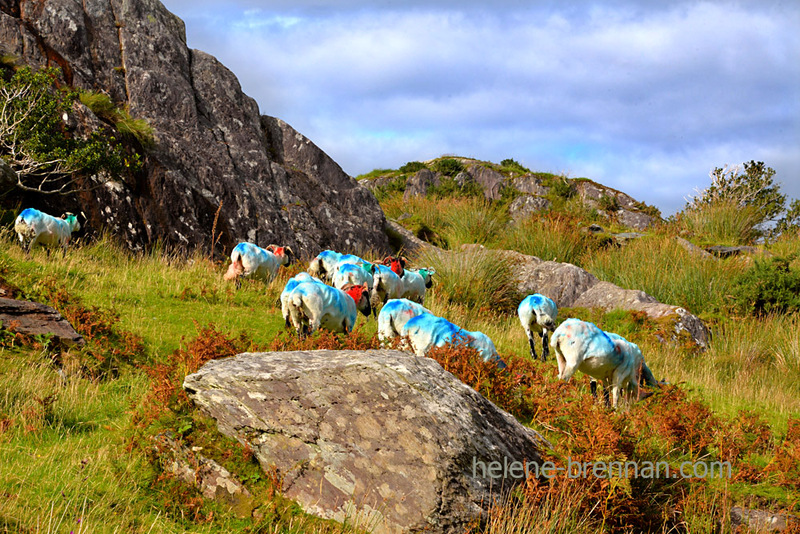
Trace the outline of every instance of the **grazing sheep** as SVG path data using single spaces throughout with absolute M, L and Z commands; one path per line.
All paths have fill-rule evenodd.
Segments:
M 630 383 L 628 387 L 627 394 L 631 399 L 637 394 L 637 383 L 643 385 L 654 387 L 660 387 L 664 382 L 657 381 L 645 361 L 638 345 L 615 333 L 605 332 L 613 342 L 620 347 L 621 351 L 629 353 L 634 365 L 638 370 L 638 380 Z M 590 385 L 592 395 L 596 398 L 597 385 L 597 381 L 592 379 Z M 608 392 L 604 387 L 604 398 L 607 405 L 609 403 Z
M 332 331 L 348 333 L 352 331 L 356 321 L 358 310 L 367 317 L 371 312 L 369 293 L 367 285 L 346 287 L 343 291 L 321 283 L 312 281 L 298 283 L 289 293 L 287 299 L 287 306 L 291 322 L 300 336 L 310 334 L 322 327 Z
M 345 263 L 340 263 L 335 266 L 332 278 L 332 285 L 337 288 L 340 289 L 349 284 L 354 285 L 361 285 L 366 282 L 371 291 L 373 284 L 373 276 L 371 272 L 371 264 L 368 266 L 363 264 Z
M 361 258 L 355 255 L 338 253 L 332 250 L 324 250 L 315 257 L 309 264 L 308 272 L 314 276 L 326 281 L 331 281 L 336 269 L 337 265 L 349 263 L 360 265 L 372 265 Z
M 305 272 L 301 272 L 288 280 L 279 298 L 283 319 L 284 317 L 286 329 L 291 326 L 290 316 L 288 307 L 289 295 L 296 286 L 303 282 L 314 282 L 324 284 L 320 279 L 312 276 Z
M 458 343 L 463 340 L 467 346 L 476 349 L 485 362 L 494 361 L 500 369 L 504 369 L 506 365 L 498 354 L 492 340 L 482 332 L 472 332 L 464 330 L 447 320 L 429 313 L 423 313 L 408 320 L 401 330 L 401 336 L 409 338 L 412 348 L 417 356 L 424 356 L 433 347 L 440 347 L 446 344 Z
M 621 394 L 625 393 L 627 397 L 639 380 L 641 352 L 633 348 L 629 342 L 614 340 L 594 324 L 571 318 L 563 322 L 552 335 L 550 345 L 555 350 L 559 368 L 559 379 L 566 381 L 578 370 L 601 382 L 605 388 L 611 387 L 612 395 L 612 405 L 616 409 Z
M 60 245 L 65 255 L 73 231 L 77 231 L 81 228 L 77 218 L 73 213 L 65 213 L 61 218 L 57 218 L 32 208 L 27 208 L 20 213 L 16 219 L 14 228 L 23 247 L 28 254 L 36 244 L 44 246 Z
M 407 299 L 423 304 L 426 292 L 426 288 L 432 287 L 432 276 L 436 271 L 432 268 L 422 268 L 414 270 L 410 269 L 405 269 L 404 274 L 401 279 L 403 283 L 403 289 L 401 297 Z
M 403 283 L 398 275 L 387 266 L 380 264 L 374 264 L 372 268 L 373 275 L 372 298 L 373 308 L 377 309 L 379 304 L 383 304 L 390 299 L 396 299 L 401 297 L 403 290 Z
M 531 355 L 534 359 L 537 359 L 534 337 L 534 332 L 538 333 L 542 340 L 542 354 L 541 361 L 546 361 L 549 351 L 549 346 L 547 336 L 548 329 L 552 333 L 555 329 L 555 322 L 558 311 L 555 302 L 546 296 L 539 294 L 534 294 L 528 296 L 523 299 L 518 308 L 518 315 L 523 328 L 528 338 Z
M 261 279 L 267 282 L 271 282 L 281 265 L 286 266 L 291 265 L 294 254 L 289 247 L 280 247 L 276 245 L 269 245 L 266 250 L 252 243 L 240 242 L 233 250 L 231 254 L 231 264 L 224 276 L 224 280 L 235 280 L 238 289 L 241 277 L 251 277 Z
M 378 337 L 382 343 L 391 339 L 399 336 L 404 325 L 412 318 L 425 313 L 431 313 L 428 309 L 417 303 L 403 298 L 388 300 L 382 308 L 378 317 Z

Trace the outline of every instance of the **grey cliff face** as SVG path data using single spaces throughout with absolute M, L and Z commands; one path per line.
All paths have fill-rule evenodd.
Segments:
M 243 93 L 236 76 L 209 54 L 187 48 L 184 23 L 156 0 L 48 0 L 38 3 L 3 0 L 0 4 L 0 51 L 20 57 L 20 62 L 36 67 L 50 65 L 59 66 L 67 83 L 83 89 L 106 92 L 119 107 L 128 106 L 133 117 L 145 119 L 155 130 L 155 146 L 145 151 L 144 170 L 68 199 L 47 199 L 40 202 L 62 203 L 52 211 L 63 211 L 64 204 L 85 211 L 94 230 L 105 225 L 135 249 L 157 241 L 191 248 L 210 245 L 214 215 L 223 203 L 216 230 L 226 251 L 242 239 L 265 246 L 271 243 L 291 245 L 299 252 L 313 255 L 325 247 L 351 251 L 388 251 L 388 242 L 384 232 L 385 218 L 374 196 L 347 174 L 320 149 L 281 120 L 261 115 L 255 101 Z
M 244 354 L 227 359 L 210 361 L 196 373 L 185 377 L 184 388 L 196 404 L 217 420 L 220 431 L 249 445 L 264 469 L 275 466 L 284 477 L 284 494 L 315 515 L 368 525 L 371 532 L 460 532 L 500 495 L 524 479 L 521 472 L 519 477 L 494 478 L 480 466 L 492 462 L 539 462 L 541 439 L 429 358 L 418 358 L 399 351 L 319 351 Z

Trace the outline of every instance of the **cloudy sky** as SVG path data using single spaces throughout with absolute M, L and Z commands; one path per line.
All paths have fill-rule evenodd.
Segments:
M 161 0 L 186 22 L 188 45 L 214 55 L 237 75 L 245 92 L 257 100 L 261 113 L 281 118 L 312 140 L 353 176 L 379 168 L 396 168 L 409 161 L 456 155 L 497 162 L 511 157 L 532 170 L 589 178 L 621 190 L 670 214 L 682 208 L 687 196 L 708 185 L 711 168 L 753 160 L 762 161 L 777 171 L 776 178 L 790 197 L 800 198 L 800 4 L 797 0 L 651 2 L 647 0 L 549 1 L 389 0 Z

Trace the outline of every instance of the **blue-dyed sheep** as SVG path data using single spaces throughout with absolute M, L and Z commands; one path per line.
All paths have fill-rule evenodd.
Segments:
M 431 313 L 428 309 L 417 303 L 406 299 L 393 299 L 387 301 L 382 308 L 378 317 L 378 337 L 382 343 L 399 336 L 404 325 L 411 319 L 423 313 Z
M 573 374 L 578 370 L 601 382 L 605 388 L 612 388 L 612 404 L 616 409 L 621 394 L 628 396 L 639 381 L 639 376 L 642 360 L 641 353 L 635 345 L 628 342 L 619 336 L 612 338 L 592 323 L 570 318 L 559 325 L 552 336 L 550 344 L 555 351 L 559 367 L 559 379 L 569 381 Z
M 285 325 L 288 329 L 291 325 L 290 316 L 288 307 L 289 295 L 296 286 L 303 282 L 314 282 L 324 284 L 321 280 L 305 272 L 301 272 L 288 280 L 279 298 L 282 314 L 285 321 Z
M 373 283 L 373 276 L 371 272 L 371 264 L 340 263 L 335 267 L 332 279 L 332 285 L 340 290 L 347 285 L 363 285 L 365 282 L 371 290 Z
M 531 356 L 535 359 L 537 358 L 535 347 L 534 332 L 539 334 L 542 340 L 542 355 L 541 360 L 544 362 L 549 354 L 549 347 L 547 335 L 547 331 L 554 332 L 556 326 L 555 321 L 557 317 L 558 310 L 554 301 L 544 295 L 538 294 L 534 294 L 528 296 L 523 299 L 518 308 L 518 315 L 523 328 L 528 338 Z
M 289 316 L 294 327 L 300 336 L 312 333 L 320 328 L 325 328 L 334 332 L 350 333 L 355 325 L 358 311 L 367 316 L 371 313 L 369 291 L 366 285 L 347 287 L 344 291 L 315 281 L 299 282 L 289 293 L 287 299 L 287 305 Z
M 315 257 L 309 264 L 308 273 L 325 281 L 331 281 L 336 269 L 337 265 L 349 263 L 359 265 L 372 265 L 356 255 L 348 254 L 344 254 L 331 250 L 324 250 Z
M 36 244 L 44 246 L 60 245 L 65 254 L 72 234 L 80 229 L 80 224 L 76 216 L 71 213 L 65 213 L 61 218 L 57 218 L 32 208 L 26 208 L 17 217 L 15 223 L 15 230 L 21 243 L 28 254 Z
M 429 313 L 424 313 L 408 320 L 401 330 L 401 337 L 408 337 L 415 354 L 422 357 L 432 348 L 462 342 L 467 346 L 476 349 L 485 362 L 494 361 L 501 370 L 507 366 L 499 356 L 492 340 L 482 332 L 471 332 L 463 329 L 445 319 Z
M 265 249 L 249 242 L 240 242 L 233 250 L 231 254 L 231 264 L 223 277 L 226 280 L 235 280 L 238 288 L 241 277 L 251 277 L 271 282 L 281 265 L 286 266 L 292 264 L 293 252 L 289 247 L 280 247 L 276 245 L 270 245 Z
M 432 285 L 432 276 L 436 271 L 432 268 L 421 268 L 416 270 L 408 269 L 404 269 L 404 274 L 401 279 L 403 283 L 403 289 L 401 297 L 418 303 L 423 305 L 427 287 L 429 289 Z

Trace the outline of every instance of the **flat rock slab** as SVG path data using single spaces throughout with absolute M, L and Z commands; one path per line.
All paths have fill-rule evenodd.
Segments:
M 373 533 L 426 532 L 460 532 L 500 495 L 524 479 L 524 472 L 491 472 L 491 466 L 540 461 L 541 438 L 445 370 L 436 361 L 393 350 L 361 351 L 323 351 L 246 353 L 227 359 L 210 361 L 197 372 L 186 377 L 183 386 L 193 401 L 218 422 L 220 431 L 249 445 L 265 471 L 275 466 L 284 477 L 284 493 L 311 514 L 365 526 Z
M 53 308 L 40 303 L 0 297 L 0 328 L 7 329 L 12 329 L 17 332 L 33 336 L 38 335 L 52 335 L 54 340 L 68 346 L 73 345 L 81 346 L 85 344 L 83 337 L 75 331 L 73 327 Z

